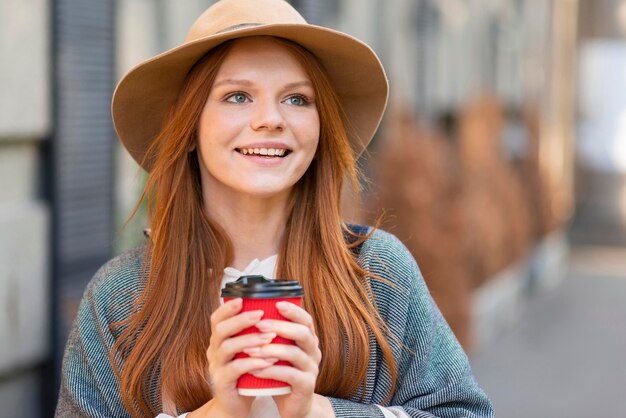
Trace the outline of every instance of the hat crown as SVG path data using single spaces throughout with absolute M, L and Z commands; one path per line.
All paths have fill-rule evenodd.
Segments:
M 267 24 L 307 24 L 306 20 L 288 3 L 284 0 L 220 0 L 206 10 L 192 25 L 186 37 L 187 42 L 235 29 L 240 29 L 246 26 L 253 26 Z

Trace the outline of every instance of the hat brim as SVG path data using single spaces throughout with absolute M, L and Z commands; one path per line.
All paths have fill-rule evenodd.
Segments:
M 348 134 L 354 150 L 358 155 L 364 150 L 379 126 L 388 99 L 388 83 L 382 64 L 370 47 L 353 37 L 331 29 L 307 24 L 268 24 L 242 28 L 213 35 L 189 42 L 158 55 L 134 67 L 119 82 L 112 99 L 112 115 L 115 129 L 120 139 L 131 155 L 145 170 L 151 171 L 144 159 L 146 151 L 161 129 L 164 118 L 179 95 L 185 79 L 192 66 L 211 49 L 228 40 L 252 36 L 273 36 L 293 41 L 310 51 L 321 63 L 338 93 L 351 128 Z

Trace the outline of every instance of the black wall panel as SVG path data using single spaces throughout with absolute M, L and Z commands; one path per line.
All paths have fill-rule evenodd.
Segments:
M 54 0 L 53 12 L 54 118 L 55 125 L 51 159 L 53 223 L 52 246 L 54 303 L 53 322 L 53 349 L 56 374 L 58 376 L 63 348 L 81 296 L 86 285 L 97 269 L 111 256 L 113 224 L 113 147 L 115 136 L 111 121 L 110 104 L 114 81 L 114 0 Z

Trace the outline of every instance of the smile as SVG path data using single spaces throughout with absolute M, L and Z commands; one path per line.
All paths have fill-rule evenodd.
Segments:
M 292 152 L 288 149 L 278 148 L 236 148 L 235 150 L 241 154 L 246 155 L 250 155 L 268 157 L 277 157 L 282 158 Z

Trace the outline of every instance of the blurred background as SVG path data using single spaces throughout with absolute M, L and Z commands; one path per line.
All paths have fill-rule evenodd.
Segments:
M 380 130 L 360 164 L 368 180 L 364 180 L 360 208 L 350 198 L 343 202 L 347 220 L 371 224 L 382 216 L 382 227 L 399 236 L 415 255 L 437 302 L 470 357 L 477 379 L 494 401 L 498 417 L 624 417 L 626 330 L 626 0 L 292 0 L 309 22 L 344 30 L 371 44 L 384 62 L 391 84 L 389 108 Z M 110 118 L 110 96 L 119 77 L 137 62 L 181 43 L 191 22 L 213 1 L 197 0 L 0 0 L 0 355 L 0 417 L 51 417 L 55 407 L 63 348 L 83 290 L 97 268 L 114 255 L 142 241 L 143 213 L 123 229 L 146 177 L 118 145 Z

